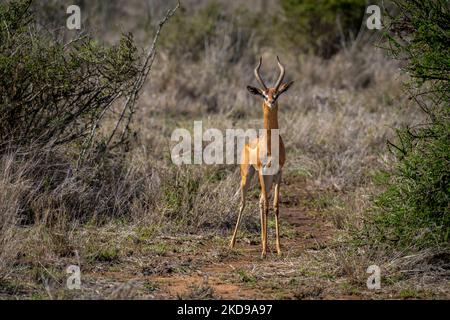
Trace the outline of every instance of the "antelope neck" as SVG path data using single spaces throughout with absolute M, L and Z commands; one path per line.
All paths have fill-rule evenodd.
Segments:
M 278 117 L 277 112 L 278 108 L 278 104 L 275 104 L 271 109 L 263 103 L 264 125 L 264 129 L 263 140 L 267 144 L 266 146 L 267 154 L 270 156 L 272 152 L 272 145 L 271 141 L 272 135 L 271 129 L 279 129 L 278 124 Z
M 278 106 L 276 103 L 271 109 L 263 103 L 264 124 L 264 129 L 268 130 L 267 131 L 267 134 L 270 134 L 270 130 L 273 129 L 279 129 L 278 124 L 278 116 L 277 114 Z

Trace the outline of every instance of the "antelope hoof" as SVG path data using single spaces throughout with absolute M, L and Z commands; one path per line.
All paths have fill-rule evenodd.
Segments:
M 261 254 L 261 259 L 265 259 L 266 257 L 266 252 L 263 251 Z

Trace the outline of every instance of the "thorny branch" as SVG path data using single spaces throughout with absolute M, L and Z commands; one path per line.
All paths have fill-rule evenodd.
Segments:
M 126 122 L 120 136 L 119 140 L 111 147 L 115 147 L 123 141 L 130 124 L 135 111 L 135 105 L 139 95 L 139 93 L 148 77 L 151 71 L 157 52 L 157 44 L 162 30 L 164 26 L 180 7 L 180 1 L 178 1 L 176 6 L 172 9 L 169 9 L 164 17 L 159 23 L 154 37 L 152 43 L 148 49 L 144 63 L 134 84 L 132 90 L 126 98 L 121 112 L 113 130 L 107 140 L 105 148 L 106 149 L 110 146 L 122 122 L 126 117 Z M 112 97 L 111 101 L 107 104 L 93 126 L 89 136 L 86 140 L 82 151 L 77 162 L 77 167 L 79 167 L 85 156 L 87 151 L 91 148 L 96 133 L 100 123 L 103 118 L 112 105 L 114 101 L 123 95 L 122 90 Z
M 173 16 L 180 6 L 179 0 L 176 7 L 168 11 L 163 19 L 159 22 L 157 30 L 152 43 L 147 53 L 144 65 L 137 78 L 132 91 L 125 101 L 124 106 L 115 127 L 108 140 L 105 147 L 108 147 L 117 131 L 120 124 L 124 118 L 126 114 L 127 110 L 129 110 L 129 115 L 127 119 L 127 122 L 121 134 L 119 141 L 123 140 L 125 134 L 129 127 L 132 117 L 134 113 L 134 108 L 138 95 L 148 76 L 151 70 L 157 53 L 156 49 L 157 43 L 161 33 L 162 29 L 167 21 Z

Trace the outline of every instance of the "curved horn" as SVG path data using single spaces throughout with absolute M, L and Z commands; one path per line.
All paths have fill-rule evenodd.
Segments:
M 267 90 L 267 87 L 261 77 L 259 73 L 259 70 L 261 66 L 262 62 L 262 57 L 260 57 L 259 63 L 255 69 L 254 68 L 254 73 L 256 78 L 260 84 L 263 88 L 265 90 Z
M 280 70 L 280 74 L 276 83 L 275 86 L 276 91 L 278 91 L 279 88 L 282 83 L 283 80 L 285 75 L 285 69 L 283 65 L 282 65 L 278 56 L 277 55 L 278 66 Z

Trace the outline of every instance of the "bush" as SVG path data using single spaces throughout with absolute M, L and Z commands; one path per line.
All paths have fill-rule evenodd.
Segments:
M 61 43 L 42 31 L 37 31 L 33 13 L 30 8 L 32 0 L 22 0 L 0 4 L 0 14 L 2 21 L 0 28 L 0 110 L 0 150 L 8 144 L 16 146 L 33 144 L 63 144 L 78 140 L 84 137 L 100 124 L 99 120 L 115 100 L 130 89 L 139 70 L 137 51 L 130 36 L 124 36 L 119 45 L 108 48 L 89 38 L 78 38 L 68 44 Z
M 427 115 L 428 123 L 418 126 L 399 129 L 396 142 L 389 142 L 390 147 L 396 158 L 391 170 L 382 174 L 382 182 L 387 185 L 386 191 L 376 198 L 374 209 L 375 213 L 374 221 L 378 234 L 377 238 L 394 240 L 400 246 L 413 246 L 418 248 L 430 246 L 448 245 L 450 233 L 450 103 L 449 95 L 450 65 L 450 8 L 446 0 L 427 0 L 419 2 L 411 1 L 394 1 L 399 13 L 394 19 L 388 35 L 390 50 L 396 57 L 408 61 L 406 69 L 412 77 L 409 87 L 414 99 Z
M 281 3 L 286 19 L 284 32 L 297 51 L 310 51 L 323 57 L 328 58 L 337 52 L 341 47 L 342 43 L 348 40 L 359 31 L 365 11 L 366 1 L 362 0 L 282 0 Z
M 140 57 L 131 36 L 123 36 L 118 45 L 107 47 L 88 37 L 76 38 L 67 44 L 38 28 L 32 0 L 16 0 L 0 4 L 0 86 L 0 158 L 14 155 L 15 166 L 26 162 L 31 169 L 24 172 L 19 178 L 27 181 L 28 187 L 10 207 L 14 209 L 14 219 L 22 223 L 49 222 L 56 216 L 85 221 L 97 216 L 113 216 L 128 214 L 132 203 L 142 189 L 141 180 L 136 177 L 125 160 L 126 152 L 112 153 L 104 141 L 111 136 L 120 118 L 113 110 L 113 105 L 119 98 L 124 97 L 135 91 L 136 80 L 141 78 L 142 68 Z M 108 117 L 112 124 L 102 130 L 103 135 L 93 135 Z M 126 134 L 112 140 L 111 146 L 126 140 Z M 91 151 L 82 162 L 75 163 L 87 149 Z M 8 211 L 0 210 L 0 223 L 7 215 Z M 125 114 L 123 122 L 131 119 L 131 115 Z

